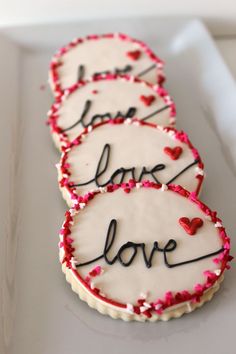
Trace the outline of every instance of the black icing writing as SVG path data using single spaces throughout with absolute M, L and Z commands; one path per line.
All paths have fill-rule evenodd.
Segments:
M 84 79 L 85 71 L 85 67 L 83 65 L 79 65 L 78 70 L 77 77 L 77 81 L 80 81 Z
M 131 65 L 127 65 L 123 68 L 116 68 L 113 70 L 107 70 L 99 72 L 95 72 L 94 75 L 95 76 L 103 75 L 108 74 L 123 74 L 131 71 L 134 68 Z
M 173 239 L 169 239 L 162 249 L 159 245 L 158 241 L 154 241 L 152 247 L 151 252 L 147 255 L 146 247 L 146 243 L 137 243 L 129 241 L 121 246 L 113 258 L 110 257 L 109 254 L 112 249 L 116 237 L 117 231 L 117 220 L 112 219 L 109 225 L 105 241 L 104 249 L 101 255 L 86 262 L 81 263 L 76 266 L 79 267 L 85 266 L 93 263 L 103 258 L 107 264 L 112 265 L 118 261 L 122 266 L 126 267 L 130 266 L 137 255 L 139 249 L 141 251 L 144 262 L 147 268 L 151 268 L 153 259 L 155 253 L 158 252 L 162 253 L 165 265 L 169 268 L 173 268 L 202 260 L 206 258 L 211 257 L 220 253 L 225 249 L 222 248 L 216 251 L 196 258 L 190 259 L 186 261 L 175 263 L 170 263 L 168 260 L 168 254 L 174 251 L 177 247 L 177 242 Z M 127 254 L 128 250 L 130 253 L 127 258 Z M 125 258 L 124 253 L 127 253 Z
M 137 112 L 137 108 L 135 107 L 129 107 L 127 111 L 123 114 L 120 110 L 116 114 L 112 114 L 111 112 L 102 113 L 93 115 L 89 120 L 87 117 L 91 109 L 92 105 L 92 101 L 90 100 L 86 100 L 83 109 L 82 113 L 78 120 L 75 123 L 68 127 L 62 130 L 62 132 L 65 132 L 71 130 L 77 126 L 79 124 L 80 124 L 85 128 L 97 122 L 95 121 L 102 121 L 111 119 L 122 118 L 126 119 L 131 118 L 133 118 Z M 166 105 L 160 108 L 159 108 L 153 112 L 142 118 L 140 118 L 141 121 L 145 121 L 169 108 L 169 105 Z
M 128 64 L 123 68 L 114 68 L 114 70 L 105 70 L 100 72 L 96 72 L 95 71 L 94 76 L 96 76 L 104 74 L 112 74 L 110 73 L 119 74 L 124 74 L 129 72 L 133 70 L 133 68 L 132 66 Z M 78 66 L 77 81 L 83 80 L 85 76 L 85 67 L 84 65 L 80 65 Z M 156 64 L 154 64 L 152 65 L 135 75 L 139 77 L 140 77 L 146 74 L 156 68 Z
M 114 68 L 114 70 L 105 70 L 100 72 L 96 72 L 92 75 L 95 76 L 96 76 L 108 74 L 124 74 L 129 72 L 132 71 L 133 67 L 131 65 L 127 65 L 123 68 Z M 84 65 L 80 65 L 78 66 L 77 81 L 83 80 L 85 76 L 85 67 Z M 150 69 L 148 70 L 147 68 L 148 72 Z
M 97 187 L 104 187 L 111 183 L 123 183 L 126 176 L 128 175 L 133 179 L 139 182 L 143 179 L 144 176 L 151 176 L 156 183 L 160 183 L 155 175 L 155 173 L 166 168 L 164 164 L 158 164 L 150 169 L 145 168 L 147 167 L 142 167 L 141 171 L 138 177 L 136 175 L 136 167 L 126 168 L 121 167 L 114 171 L 109 179 L 105 182 L 101 182 L 100 179 L 105 172 L 107 171 L 110 159 L 111 152 L 111 148 L 109 144 L 105 144 L 101 155 L 96 168 L 95 177 L 90 180 L 86 182 L 74 185 L 78 187 L 81 186 L 87 185 L 94 182 L 96 183 Z
M 74 124 L 67 128 L 61 131 L 63 132 L 71 130 L 79 124 L 80 124 L 85 128 L 89 126 L 94 124 L 97 120 L 102 121 L 110 119 L 123 118 L 125 119 L 134 117 L 136 113 L 136 109 L 137 108 L 133 107 L 128 108 L 127 112 L 123 113 L 119 111 L 114 115 L 113 116 L 110 112 L 99 114 L 94 114 L 86 124 L 85 119 L 90 110 L 92 105 L 92 101 L 90 100 L 86 100 L 81 116 Z
M 156 64 L 154 64 L 149 67 L 138 73 L 136 76 L 140 77 L 146 74 L 155 68 L 156 68 Z
M 88 185 L 94 182 L 97 187 L 104 187 L 110 184 L 119 183 L 123 183 L 127 177 L 135 180 L 140 183 L 144 178 L 152 177 L 156 183 L 161 183 L 156 176 L 157 172 L 164 170 L 167 166 L 163 164 L 157 164 L 150 168 L 143 166 L 138 176 L 136 167 L 132 167 L 128 168 L 121 167 L 115 170 L 107 181 L 101 181 L 101 177 L 105 174 L 108 168 L 111 157 L 111 148 L 110 144 L 105 144 L 96 168 L 95 175 L 93 178 L 85 182 L 73 185 L 73 187 L 78 187 Z M 196 160 L 184 168 L 168 181 L 164 183 L 168 185 L 174 181 L 178 177 L 187 171 L 189 168 L 198 163 L 198 160 Z

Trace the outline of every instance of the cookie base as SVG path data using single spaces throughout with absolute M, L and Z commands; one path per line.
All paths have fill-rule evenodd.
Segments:
M 144 321 L 154 322 L 159 320 L 166 321 L 170 320 L 172 318 L 177 318 L 181 317 L 184 313 L 189 313 L 200 307 L 205 303 L 211 300 L 214 295 L 219 289 L 220 285 L 224 278 L 223 274 L 213 286 L 205 292 L 201 298 L 201 301 L 197 303 L 193 303 L 189 301 L 171 307 L 167 309 L 160 315 L 153 313 L 152 317 L 148 318 L 143 315 L 138 315 L 134 313 L 129 313 L 126 309 L 122 309 L 108 303 L 103 302 L 99 299 L 94 297 L 78 280 L 75 276 L 72 270 L 70 269 L 63 263 L 62 266 L 62 270 L 66 277 L 67 282 L 71 285 L 72 290 L 78 295 L 80 299 L 86 302 L 91 308 L 95 309 L 103 315 L 107 315 L 115 319 L 121 319 L 125 321 L 131 321 L 146 322 Z

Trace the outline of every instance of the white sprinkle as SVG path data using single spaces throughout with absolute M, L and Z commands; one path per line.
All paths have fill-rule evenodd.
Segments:
M 136 184 L 136 188 L 139 189 L 140 189 L 142 185 L 143 184 L 139 182 L 137 183 Z
M 203 176 L 204 176 L 204 171 L 202 169 L 197 166 L 196 169 L 197 174 Z
M 101 194 L 106 193 L 107 192 L 107 188 L 105 187 L 99 187 L 99 190 Z
M 83 208 L 87 205 L 84 203 L 79 203 L 80 210 L 81 209 L 85 209 Z
M 55 103 L 54 106 L 55 110 L 56 109 L 60 108 L 60 104 L 59 103 Z
M 76 213 L 76 210 L 71 208 L 69 211 L 71 216 L 74 217 L 72 216 L 76 215 L 77 211 Z
M 129 313 L 133 313 L 134 312 L 134 308 L 133 305 L 128 303 L 126 306 L 126 308 Z
M 159 310 L 162 306 L 162 304 L 156 304 L 155 306 L 155 310 Z
M 58 163 L 54 165 L 56 166 L 55 167 L 58 169 L 62 166 L 60 165 L 62 164 Z
M 222 227 L 222 223 L 218 222 L 216 222 L 215 225 L 216 228 L 221 228 Z
M 142 299 L 146 299 L 147 298 L 147 294 L 145 293 L 140 293 L 140 298 Z
M 93 290 L 95 287 L 94 283 L 91 281 L 90 284 L 91 289 Z
M 168 186 L 164 184 L 162 184 L 161 189 L 161 191 L 165 191 L 168 190 Z
M 139 121 L 135 121 L 134 120 L 133 125 L 138 126 L 140 126 L 140 122 Z
M 169 136 L 174 137 L 175 137 L 175 132 L 171 130 L 168 132 Z
M 61 101 L 63 101 L 63 103 L 66 99 L 67 97 L 64 93 L 62 97 L 61 96 Z
M 127 118 L 124 122 L 124 124 L 130 125 L 132 123 L 132 119 L 131 118 Z
M 72 198 L 73 206 L 76 205 L 80 204 L 79 203 L 78 199 L 74 198 Z M 71 195 L 68 191 L 69 196 L 71 196 Z
M 88 128 L 88 132 L 90 133 L 93 129 L 92 125 L 89 125 Z
M 217 269 L 213 272 L 218 276 L 221 274 L 221 269 Z
M 53 112 L 51 109 L 47 112 L 47 116 L 50 116 Z
M 141 312 L 144 312 L 148 309 L 144 306 L 141 306 L 140 309 Z
M 147 308 L 151 308 L 151 305 L 146 302 L 144 302 L 143 305 L 144 306 Z
M 76 269 L 76 265 L 79 263 L 77 261 L 73 256 L 70 261 L 71 263 L 72 268 L 75 269 Z

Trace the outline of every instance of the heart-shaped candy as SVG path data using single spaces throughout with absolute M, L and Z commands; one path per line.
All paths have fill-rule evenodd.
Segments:
M 177 146 L 173 148 L 169 147 L 165 147 L 164 150 L 164 152 L 173 160 L 177 160 L 180 156 L 181 155 L 183 150 L 182 147 L 178 146 Z
M 191 220 L 187 217 L 182 217 L 179 219 L 179 223 L 190 236 L 195 235 L 197 231 L 197 229 L 203 226 L 203 220 L 200 218 L 196 217 Z
M 141 54 L 141 51 L 139 50 L 133 50 L 135 51 L 130 51 L 126 53 L 127 55 L 130 59 L 135 61 L 138 60 Z
M 150 106 L 154 101 L 155 100 L 155 96 L 153 95 L 146 96 L 142 95 L 141 94 L 140 99 L 146 106 Z

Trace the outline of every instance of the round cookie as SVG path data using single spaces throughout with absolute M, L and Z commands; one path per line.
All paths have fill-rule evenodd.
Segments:
M 105 191 L 95 191 L 85 195 L 75 207 L 66 212 L 66 219 L 60 232 L 60 261 L 67 280 L 78 295 L 92 307 L 104 314 L 125 320 L 149 321 L 166 320 L 192 311 L 211 299 L 213 295 L 219 288 L 225 269 L 229 268 L 228 262 L 233 258 L 229 256 L 230 242 L 221 221 L 214 212 L 201 202 L 191 193 L 178 186 L 172 185 L 167 189 L 157 184 L 149 182 L 136 183 L 132 181 L 121 186 L 115 185 L 109 185 Z
M 203 164 L 197 151 L 193 146 L 184 132 L 177 131 L 173 128 L 159 126 L 134 119 L 116 119 L 94 125 L 92 130 L 88 128 L 69 145 L 62 154 L 60 162 L 57 166 L 58 168 L 58 174 L 59 186 L 66 201 L 71 207 L 79 195 L 83 195 L 89 191 L 101 187 L 106 187 L 109 183 L 115 184 L 129 181 L 130 179 L 134 179 L 139 182 L 146 180 L 168 185 L 172 183 L 179 184 L 192 192 L 199 193 L 204 176 L 203 168 Z
M 124 34 L 118 33 L 117 34 L 91 35 L 84 38 L 77 38 L 59 50 L 52 59 L 50 66 L 49 81 L 52 90 L 57 97 L 66 89 L 70 87 L 80 80 L 86 80 L 94 75 L 110 73 L 117 74 L 128 74 L 139 77 L 153 84 L 157 83 L 161 84 L 165 79 L 163 72 L 163 61 L 155 55 L 147 45 L 140 41 L 132 38 Z
M 159 124 L 165 126 L 169 125 L 173 126 L 175 122 L 175 105 L 165 89 L 156 85 L 152 85 L 141 80 L 127 75 L 108 75 L 101 76 L 88 81 L 79 83 L 72 87 L 58 100 L 53 105 L 51 109 L 48 113 L 48 122 L 51 128 L 51 132 L 56 145 L 60 149 L 79 135 L 85 128 L 98 122 L 121 117 L 127 118 L 138 117 L 142 120 Z

